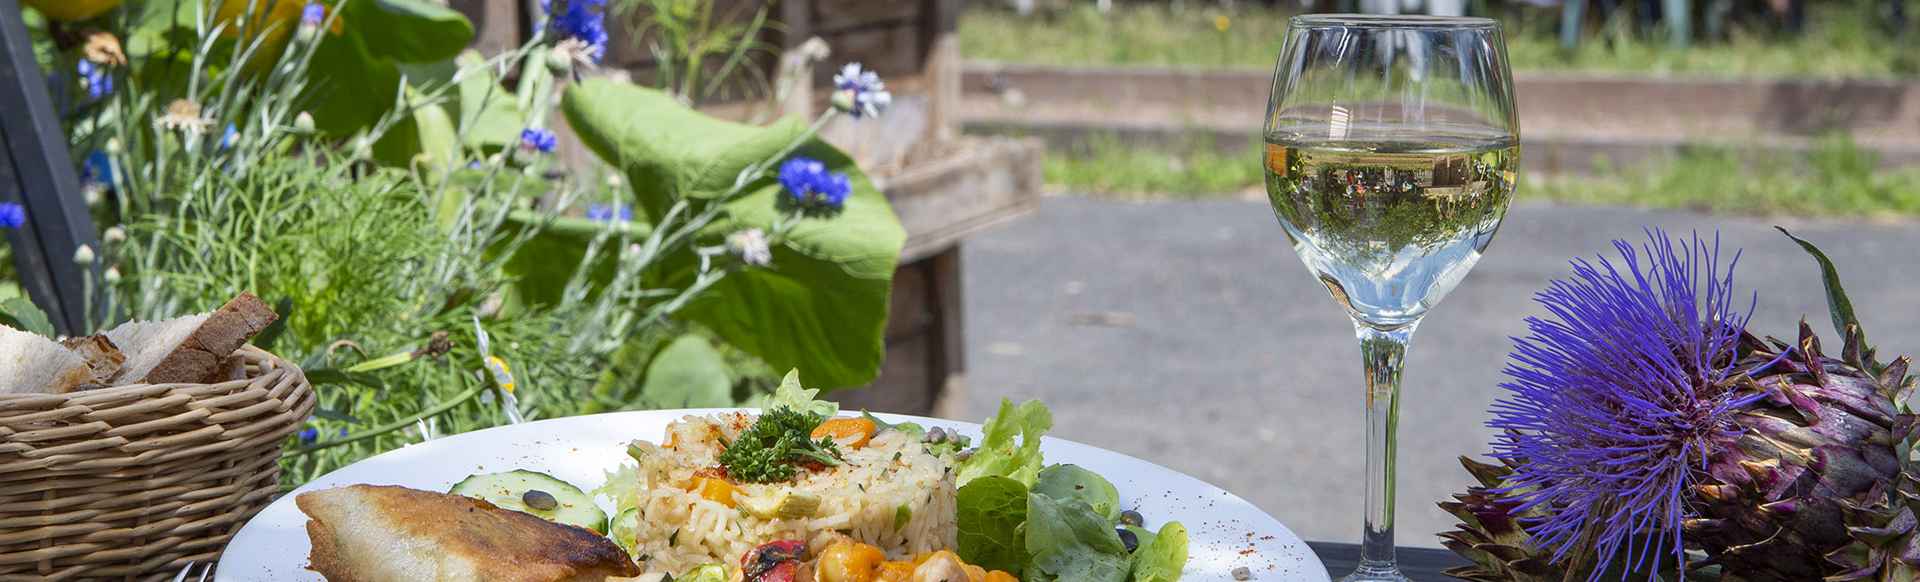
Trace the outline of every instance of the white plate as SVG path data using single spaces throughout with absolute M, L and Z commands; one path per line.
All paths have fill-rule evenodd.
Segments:
M 599 485 L 607 472 L 626 461 L 625 443 L 638 439 L 660 441 L 668 423 L 687 415 L 726 412 L 732 409 L 627 412 L 553 419 L 456 435 L 380 454 L 323 476 L 278 499 L 244 526 L 226 549 L 216 571 L 217 582 L 323 580 L 305 568 L 310 547 L 305 530 L 306 517 L 294 506 L 293 496 L 303 492 L 353 484 L 399 485 L 442 492 L 472 473 L 524 469 L 544 472 L 588 490 Z M 1171 519 L 1183 522 L 1190 531 L 1190 558 L 1183 581 L 1232 581 L 1231 570 L 1246 566 L 1260 582 L 1327 582 L 1326 569 L 1303 541 L 1276 520 L 1239 497 L 1201 481 L 1154 464 L 1095 447 L 1049 437 L 1042 442 L 1046 463 L 1074 463 L 1108 477 L 1119 489 L 1124 505 L 1142 512 L 1151 528 Z M 881 413 L 882 420 L 954 428 L 978 440 L 981 428 L 977 424 Z

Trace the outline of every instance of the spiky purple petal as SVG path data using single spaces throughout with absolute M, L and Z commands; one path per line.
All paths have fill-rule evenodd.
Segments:
M 1649 230 L 1650 241 L 1637 249 L 1626 241 L 1615 241 L 1622 266 L 1607 259 L 1573 261 L 1574 278 L 1556 281 L 1535 298 L 1552 316 L 1528 318 L 1529 337 L 1517 339 L 1503 388 L 1510 394 L 1493 405 L 1489 426 L 1505 433 L 1494 444 L 1495 456 L 1518 466 L 1506 492 L 1522 502 L 1516 513 L 1541 507 L 1547 514 L 1524 522 L 1535 541 L 1561 559 L 1578 550 L 1592 550 L 1602 566 L 1593 570 L 1596 579 L 1609 563 L 1629 566 L 1624 571 L 1656 571 L 1683 552 L 1682 523 L 1696 516 L 1683 497 L 1704 474 L 1713 445 L 1739 435 L 1732 416 L 1761 396 L 1734 396 L 1729 379 L 1744 372 L 1735 368 L 1737 346 L 1752 309 L 1734 311 L 1732 286 L 1737 250 L 1721 276 L 1718 238 L 1710 245 L 1697 236 L 1677 244 L 1662 231 Z

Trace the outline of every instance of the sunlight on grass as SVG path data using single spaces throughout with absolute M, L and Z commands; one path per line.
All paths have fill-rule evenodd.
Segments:
M 1843 136 L 1823 138 L 1805 153 L 1743 156 L 1736 150 L 1719 147 L 1691 148 L 1669 161 L 1646 169 L 1598 168 L 1593 176 L 1535 178 L 1521 182 L 1521 197 L 1579 204 L 1679 208 L 1717 213 L 1804 216 L 1904 217 L 1920 215 L 1920 168 L 1880 169 L 1875 153 L 1862 149 Z
M 1091 138 L 1064 151 L 1050 151 L 1044 161 L 1045 179 L 1049 185 L 1076 193 L 1119 199 L 1172 198 L 1203 198 L 1230 195 L 1259 185 L 1262 181 L 1257 143 L 1238 155 L 1220 151 L 1211 139 L 1203 136 L 1186 137 L 1169 147 L 1145 147 L 1127 143 L 1116 136 L 1104 135 Z
M 1881 31 L 1871 11 L 1850 3 L 1840 6 L 1815 4 L 1807 32 L 1799 36 L 1776 36 L 1735 29 L 1727 42 L 1701 42 L 1686 50 L 1673 50 L 1660 41 L 1635 37 L 1616 25 L 1587 37 L 1577 50 L 1567 54 L 1559 48 L 1551 13 L 1535 10 L 1507 19 L 1510 60 L 1516 69 L 1540 71 L 1574 70 L 1720 76 L 1896 77 L 1920 75 L 1920 34 L 1910 34 L 1906 41 L 1895 41 Z M 1022 18 L 1004 10 L 976 9 L 965 12 L 959 29 L 963 53 L 970 58 L 1021 63 L 1064 65 L 1139 65 L 1272 68 L 1285 33 L 1288 12 L 1255 7 L 1232 9 L 1190 3 L 1182 9 L 1159 4 L 1121 5 L 1105 16 L 1086 5 L 1054 15 Z M 1910 13 L 1920 13 L 1920 0 L 1909 0 Z
M 1671 159 L 1641 168 L 1597 167 L 1592 175 L 1551 177 L 1529 175 L 1520 185 L 1519 198 L 1571 204 L 1683 209 L 1725 214 L 1802 216 L 1891 217 L 1920 216 L 1920 167 L 1880 170 L 1876 156 L 1843 136 L 1823 138 L 1803 153 L 1747 154 L 1725 147 L 1691 147 Z M 1050 151 L 1044 164 L 1049 187 L 1078 195 L 1120 200 L 1224 198 L 1251 192 L 1257 196 L 1262 180 L 1256 148 L 1239 154 L 1215 148 L 1212 139 L 1188 136 L 1167 147 L 1130 144 L 1112 135 L 1095 137 L 1064 151 Z

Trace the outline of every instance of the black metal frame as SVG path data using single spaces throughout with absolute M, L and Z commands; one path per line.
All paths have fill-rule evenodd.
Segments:
M 86 271 L 72 259 L 81 245 L 95 245 L 96 233 L 45 77 L 38 66 L 17 0 L 0 0 L 0 146 L 5 147 L 0 159 L 0 201 L 21 203 L 26 207 L 27 223 L 19 229 L 6 232 L 23 288 L 63 334 L 87 333 L 84 275 Z M 98 263 L 89 267 L 98 275 Z

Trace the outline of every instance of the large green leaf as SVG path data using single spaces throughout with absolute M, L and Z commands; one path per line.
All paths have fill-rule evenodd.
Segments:
M 475 51 L 465 51 L 455 61 L 463 72 L 458 80 L 459 117 L 456 126 L 466 131 L 464 146 L 490 153 L 504 149 L 518 139 L 519 132 L 525 125 L 525 116 L 518 107 L 515 96 L 502 87 L 490 68 L 485 66 L 483 57 Z
M 659 408 L 698 408 L 731 406 L 733 402 L 731 390 L 732 380 L 725 360 L 708 340 L 696 334 L 687 334 L 674 339 L 656 353 L 648 364 L 642 381 L 640 395 L 645 404 Z
M 398 62 L 419 63 L 451 59 L 464 50 L 474 36 L 473 25 L 459 12 L 439 4 L 417 0 L 353 0 L 349 3 L 346 26 L 366 40 L 366 46 L 375 54 Z
M 347 0 L 341 34 L 324 33 L 310 67 L 314 81 L 308 90 L 317 127 L 332 135 L 348 135 L 375 122 L 393 107 L 400 84 L 402 63 L 430 63 L 454 58 L 473 39 L 472 25 L 458 12 L 420 0 Z
M 681 312 L 681 317 L 704 324 L 727 342 L 762 359 L 776 369 L 798 368 L 809 386 L 837 388 L 866 384 L 876 376 L 884 353 L 884 333 L 891 279 L 906 234 L 883 195 L 848 156 L 823 141 L 811 138 L 794 153 L 814 158 L 847 175 L 853 188 L 843 210 L 835 215 L 803 218 L 773 250 L 773 265 L 732 273 Z M 805 127 L 792 119 L 762 127 L 727 122 L 692 111 L 662 92 L 613 81 L 591 81 L 569 88 L 561 105 L 576 134 L 602 159 L 626 174 L 639 204 L 648 216 L 662 216 L 675 201 L 691 200 L 699 204 L 727 193 L 743 169 L 772 157 L 805 133 Z M 768 174 L 748 184 L 745 194 L 727 204 L 727 217 L 704 233 L 711 244 L 726 233 L 748 228 L 770 229 L 780 211 L 775 209 L 782 187 Z M 694 276 L 691 257 L 673 257 L 665 272 L 665 284 L 684 284 Z

